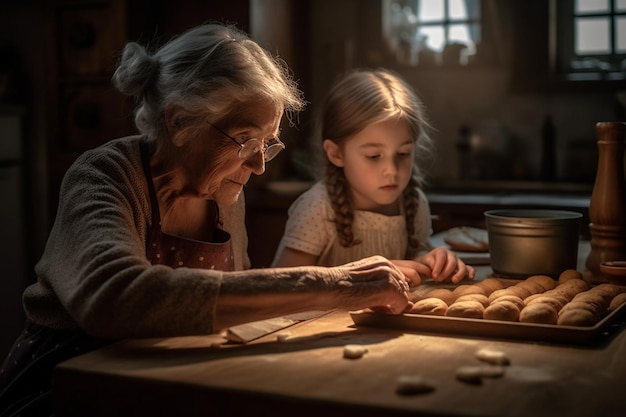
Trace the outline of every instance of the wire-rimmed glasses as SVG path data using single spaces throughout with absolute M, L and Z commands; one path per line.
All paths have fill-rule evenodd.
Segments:
M 263 152 L 265 162 L 268 162 L 275 158 L 285 147 L 284 143 L 277 137 L 273 137 L 266 142 L 263 142 L 256 138 L 251 138 L 242 143 L 241 143 L 218 127 L 209 122 L 206 122 L 223 135 L 228 138 L 239 147 L 238 157 L 245 160 L 249 159 L 260 152 Z

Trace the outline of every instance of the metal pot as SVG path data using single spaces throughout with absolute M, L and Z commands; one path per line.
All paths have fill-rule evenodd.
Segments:
M 495 274 L 505 277 L 524 279 L 532 275 L 548 275 L 556 279 L 565 269 L 576 269 L 577 264 L 579 237 L 579 224 L 583 214 L 575 212 L 560 210 L 510 209 L 492 210 L 484 212 L 489 241 L 491 266 Z

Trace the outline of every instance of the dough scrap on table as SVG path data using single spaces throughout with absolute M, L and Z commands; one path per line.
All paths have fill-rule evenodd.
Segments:
M 361 358 L 364 354 L 368 352 L 368 349 L 364 346 L 356 344 L 349 344 L 344 346 L 343 353 L 344 358 L 351 359 L 356 359 Z
M 481 384 L 483 378 L 498 378 L 504 375 L 505 371 L 504 366 L 478 365 L 468 365 L 457 368 L 456 373 L 456 378 L 461 381 L 476 384 Z
M 476 353 L 476 357 L 481 361 L 495 365 L 510 365 L 510 358 L 502 351 L 485 348 L 479 349 Z
M 401 395 L 407 395 L 420 394 L 434 391 L 436 388 L 434 384 L 421 376 L 422 375 L 400 375 L 397 380 L 396 392 Z

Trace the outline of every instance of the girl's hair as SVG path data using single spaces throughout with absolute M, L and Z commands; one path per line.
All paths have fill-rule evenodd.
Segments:
M 233 26 L 218 24 L 204 24 L 191 29 L 176 37 L 152 53 L 136 42 L 130 42 L 125 46 L 112 79 L 113 85 L 124 94 L 136 97 L 135 124 L 138 130 L 152 139 L 166 135 L 166 123 L 165 110 L 176 109 L 175 120 L 178 128 L 189 134 L 200 128 L 202 120 L 219 120 L 234 115 L 238 104 L 254 100 L 263 100 L 275 105 L 277 109 L 283 109 L 291 122 L 293 114 L 305 109 L 305 101 L 285 63 L 262 48 L 246 34 Z
M 372 124 L 392 119 L 402 120 L 406 122 L 416 146 L 411 179 L 403 192 L 403 196 L 408 238 L 408 252 L 419 247 L 415 237 L 414 218 L 417 213 L 419 197 L 418 188 L 424 184 L 425 180 L 418 162 L 430 154 L 432 143 L 427 131 L 429 125 L 426 119 L 424 105 L 411 86 L 395 73 L 386 69 L 369 70 L 365 69 L 357 69 L 349 72 L 334 85 L 326 96 L 318 127 L 321 132 L 321 141 L 328 139 L 340 145 L 347 139 Z M 349 187 L 343 169 L 332 164 L 322 151 L 317 153 L 321 156 L 320 170 L 317 174 L 323 178 L 335 213 L 334 223 L 342 245 L 346 247 L 361 243 L 353 236 L 352 225 L 354 215 L 352 206 L 348 196 Z

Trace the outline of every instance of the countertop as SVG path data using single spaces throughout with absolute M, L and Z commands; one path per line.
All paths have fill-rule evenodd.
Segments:
M 55 396 L 66 415 L 112 416 L 141 415 L 159 416 L 254 415 L 290 416 L 319 416 L 323 413 L 365 416 L 427 415 L 448 416 L 581 416 L 623 416 L 626 409 L 626 398 L 623 394 L 623 378 L 626 373 L 626 336 L 623 323 L 613 328 L 612 334 L 593 346 L 563 346 L 530 342 L 440 335 L 381 328 L 356 327 L 347 312 L 338 311 L 288 328 L 289 338 L 280 342 L 274 333 L 247 344 L 227 344 L 221 335 L 125 341 L 67 361 L 58 367 L 55 377 Z M 456 380 L 455 371 L 462 366 L 479 364 L 475 352 L 484 348 L 504 352 L 512 361 L 501 378 L 486 378 L 482 384 L 470 384 Z M 419 375 L 431 383 L 435 391 L 414 395 L 399 395 L 396 391 L 399 378 L 404 375 Z M 367 348 L 367 353 L 359 359 L 343 358 L 344 345 L 358 344 Z

